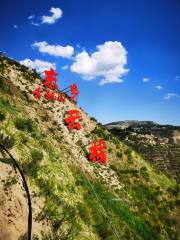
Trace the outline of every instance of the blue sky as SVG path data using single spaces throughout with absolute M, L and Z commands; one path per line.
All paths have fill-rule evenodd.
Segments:
M 89 1 L 79 0 L 60 0 L 56 1 L 40 0 L 36 1 L 18 0 L 6 0 L 1 3 L 1 26 L 0 50 L 5 52 L 9 56 L 24 63 L 29 64 L 39 70 L 49 64 L 54 64 L 59 75 L 58 80 L 60 90 L 72 83 L 77 83 L 80 92 L 78 103 L 89 115 L 93 116 L 103 123 L 121 120 L 152 120 L 162 124 L 180 125 L 180 26 L 180 0 L 174 0 L 93 0 Z

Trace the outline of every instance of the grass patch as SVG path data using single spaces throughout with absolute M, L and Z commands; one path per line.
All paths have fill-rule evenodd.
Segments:
M 159 234 L 155 227 L 152 226 L 143 219 L 143 217 L 133 213 L 121 202 L 115 202 L 115 203 L 111 200 L 115 198 L 115 197 L 112 193 L 108 192 L 106 188 L 102 185 L 98 183 L 96 184 L 95 185 L 95 189 L 98 194 L 101 198 L 104 205 L 106 209 L 109 209 L 109 214 L 113 216 L 113 215 L 117 218 L 126 223 L 129 229 L 135 233 L 137 235 L 143 239 L 151 240 L 159 239 Z
M 90 182 L 93 184 L 95 191 L 103 206 L 106 210 L 115 227 L 118 232 L 119 236 L 123 239 L 128 239 L 132 235 L 134 239 L 155 240 L 159 240 L 159 233 L 155 226 L 146 221 L 146 220 L 142 215 L 132 212 L 123 202 L 119 201 L 112 201 L 117 197 L 104 186 L 100 183 L 96 182 L 96 183 Z M 73 169 L 73 172 L 76 178 L 76 185 L 80 187 L 81 186 L 84 190 L 84 199 L 83 203 L 78 206 L 80 211 L 81 211 L 80 215 L 84 222 L 88 224 L 88 223 L 92 223 L 94 227 L 94 231 L 96 231 L 101 239 L 115 239 L 111 229 L 107 224 L 106 217 L 102 214 L 102 210 L 100 204 L 91 188 L 91 187 L 86 179 L 78 169 Z M 147 198 L 151 198 L 152 196 L 150 192 L 143 190 L 147 194 Z
M 62 184 L 58 182 L 57 181 L 54 175 L 50 171 L 51 167 L 48 165 L 43 165 L 39 170 L 41 176 L 36 177 L 35 180 L 36 186 L 38 186 L 40 193 L 45 199 L 45 203 L 43 208 L 39 215 L 38 215 L 36 220 L 40 221 L 44 219 L 51 221 L 52 226 L 53 238 L 51 239 L 74 239 L 73 237 L 77 236 L 80 230 L 81 229 L 77 219 L 78 213 L 77 208 L 74 207 L 70 205 L 62 199 L 61 195 L 61 191 L 63 191 L 64 190 Z M 63 226 L 63 224 L 66 224 L 67 230 L 66 232 L 60 231 L 57 230 Z M 44 173 L 47 176 L 49 177 L 44 177 Z
M 33 150 L 32 152 L 31 150 L 31 156 L 33 163 L 35 163 L 41 161 L 43 158 L 43 153 L 41 151 L 37 150 Z
M 5 79 L 1 76 L 0 77 L 0 91 L 4 92 L 4 93 L 8 92 L 8 88 L 5 83 Z
M 14 107 L 10 104 L 9 100 L 4 98 L 0 98 L 0 108 L 7 112 L 11 113 L 15 113 L 16 112 L 15 107 Z
M 16 128 L 19 130 L 30 132 L 33 132 L 34 128 L 34 127 L 33 123 L 31 119 L 17 118 L 19 119 L 16 119 L 14 123 Z

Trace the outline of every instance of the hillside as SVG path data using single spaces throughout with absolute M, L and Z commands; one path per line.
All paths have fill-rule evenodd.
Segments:
M 9 150 L 20 166 L 26 178 L 30 191 L 32 203 L 33 221 L 32 230 L 33 240 L 61 240 L 65 239 L 80 240 L 106 240 L 121 239 L 154 240 L 160 239 L 165 240 L 174 240 L 180 238 L 179 211 L 178 206 L 180 202 L 178 197 L 179 187 L 176 182 L 156 169 L 136 152 L 122 142 L 94 119 L 90 117 L 74 103 L 67 99 L 66 103 L 54 101 L 48 101 L 44 99 L 36 100 L 32 93 L 43 81 L 38 74 L 1 54 L 0 59 L 0 131 L 4 136 L 8 136 Z M 26 196 L 18 171 L 14 167 L 10 158 L 1 149 L 0 156 L 0 240 L 18 240 L 26 239 L 28 212 L 28 208 Z M 95 164 L 88 160 L 89 144 L 95 139 L 100 138 L 106 140 L 108 159 L 106 165 Z M 71 109 L 78 109 L 82 116 L 82 129 L 69 131 L 64 121 L 65 113 Z M 5 144 L 1 137 L 0 144 Z
M 138 152 L 146 159 L 152 162 L 158 169 L 162 171 L 166 174 L 172 177 L 179 183 L 180 181 L 180 126 L 162 125 L 155 123 L 151 121 L 121 121 L 107 124 L 106 127 L 114 134 L 119 137 L 119 139 Z

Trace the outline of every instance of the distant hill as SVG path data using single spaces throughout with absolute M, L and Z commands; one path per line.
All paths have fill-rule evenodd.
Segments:
M 125 120 L 123 121 L 112 122 L 104 125 L 107 125 L 105 126 L 111 127 L 115 127 L 126 128 L 130 126 L 142 126 L 140 125 L 144 126 L 148 125 L 149 126 L 160 125 L 152 121 L 145 121 L 129 120 Z
M 136 121 L 125 121 L 113 122 L 105 125 L 112 133 L 119 137 L 119 139 L 137 151 L 145 158 L 151 161 L 157 168 L 161 170 L 165 173 L 171 176 L 179 182 L 180 182 L 180 126 L 165 125 L 161 125 L 152 121 Z

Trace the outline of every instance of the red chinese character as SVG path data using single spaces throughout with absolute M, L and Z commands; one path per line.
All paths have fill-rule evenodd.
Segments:
M 58 93 L 58 95 L 57 100 L 61 102 L 65 103 L 66 97 L 67 96 L 63 93 Z
M 58 90 L 57 82 L 57 78 L 54 76 L 58 76 L 58 73 L 55 72 L 54 69 L 51 68 L 49 71 L 45 71 L 45 75 L 46 75 L 45 79 L 44 86 L 46 86 L 51 89 L 52 89 L 53 83 L 54 81 L 54 88 Z
M 90 153 L 89 155 L 89 159 L 94 162 L 97 161 L 99 162 L 97 163 L 101 163 L 104 162 L 104 165 L 106 165 L 107 161 L 107 156 L 105 151 L 106 147 L 106 144 L 104 140 L 102 138 L 101 140 L 95 141 L 93 141 L 92 145 L 89 149 Z
M 54 92 L 49 90 L 50 89 L 47 89 L 45 94 L 45 98 L 48 100 L 55 100 Z
M 76 84 L 72 84 L 70 87 L 71 94 L 74 95 L 70 97 L 71 102 L 72 101 L 75 101 L 75 98 L 79 93 L 78 89 Z
M 75 120 L 83 118 L 79 115 L 78 116 L 79 112 L 78 110 L 70 110 L 68 111 L 67 111 L 70 116 L 65 119 L 65 123 L 68 125 L 68 129 L 75 129 L 80 130 L 81 128 L 81 127 L 80 123 Z
M 39 85 L 34 92 L 33 90 L 33 94 L 35 98 L 39 100 L 42 95 L 41 91 L 41 87 Z

